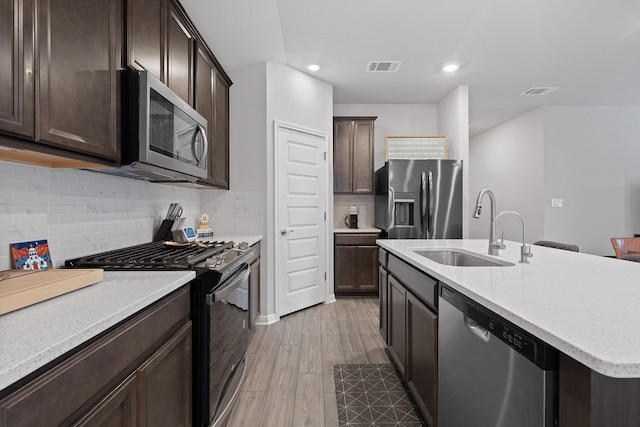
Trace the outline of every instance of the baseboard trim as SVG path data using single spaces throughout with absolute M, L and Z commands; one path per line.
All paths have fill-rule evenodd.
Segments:
M 274 312 L 273 314 L 265 315 L 258 315 L 257 319 L 256 320 L 256 325 L 269 325 L 275 323 L 280 320 L 279 319 Z

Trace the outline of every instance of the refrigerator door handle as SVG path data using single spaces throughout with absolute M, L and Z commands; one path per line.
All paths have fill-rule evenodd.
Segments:
M 428 220 L 427 213 L 428 209 L 427 192 L 427 182 L 425 172 L 421 172 L 420 191 L 420 234 L 419 238 L 429 238 L 428 231 Z
M 434 234 L 433 225 L 434 224 L 433 217 L 433 206 L 435 205 L 434 200 L 432 200 L 433 196 L 433 192 L 431 191 L 433 187 L 433 176 L 432 171 L 428 171 L 427 196 L 427 238 L 434 238 Z

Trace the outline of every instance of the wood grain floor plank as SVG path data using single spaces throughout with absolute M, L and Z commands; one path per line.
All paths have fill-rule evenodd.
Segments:
M 282 344 L 289 345 L 300 345 L 302 337 L 302 328 L 305 315 L 303 310 L 286 316 L 282 321 L 286 322 L 285 323 L 282 340 Z
M 284 322 L 277 322 L 267 327 L 262 340 L 258 346 L 255 353 L 251 364 L 249 367 L 242 391 L 267 391 L 270 383 L 277 357 L 284 330 Z
M 299 369 L 298 373 L 322 373 L 322 319 L 320 311 L 316 309 L 318 305 L 305 311 L 304 319 L 302 329 L 301 352 Z
M 335 392 L 328 392 L 324 394 L 324 411 L 325 427 L 335 427 L 339 425 L 339 422 L 337 408 L 337 400 Z
M 301 426 L 310 427 L 325 427 L 325 422 L 324 418 L 325 412 L 322 374 L 298 374 L 298 381 L 296 389 L 296 396 L 293 421 L 293 426 L 297 427 Z
M 233 411 L 229 420 L 228 426 L 239 427 L 253 427 L 259 425 L 265 403 L 267 392 L 240 392 L 238 400 L 236 404 L 236 408 L 240 407 L 243 410 L 235 410 Z
M 269 388 L 261 421 L 261 425 L 266 426 L 291 426 L 294 412 L 298 374 L 298 367 L 300 352 L 300 346 L 281 345 L 278 353 L 277 358 Z

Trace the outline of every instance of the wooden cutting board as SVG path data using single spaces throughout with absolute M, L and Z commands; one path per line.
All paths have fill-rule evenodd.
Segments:
M 103 280 L 103 269 L 52 269 L 50 270 L 38 271 L 12 270 L 0 271 L 0 315 L 82 288 Z

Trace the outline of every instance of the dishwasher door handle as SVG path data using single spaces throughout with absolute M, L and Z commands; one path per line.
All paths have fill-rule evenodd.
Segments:
M 463 314 L 464 324 L 472 333 L 485 342 L 489 342 L 490 338 L 490 332 L 486 329 L 479 325 L 477 322 L 470 318 L 465 314 Z

